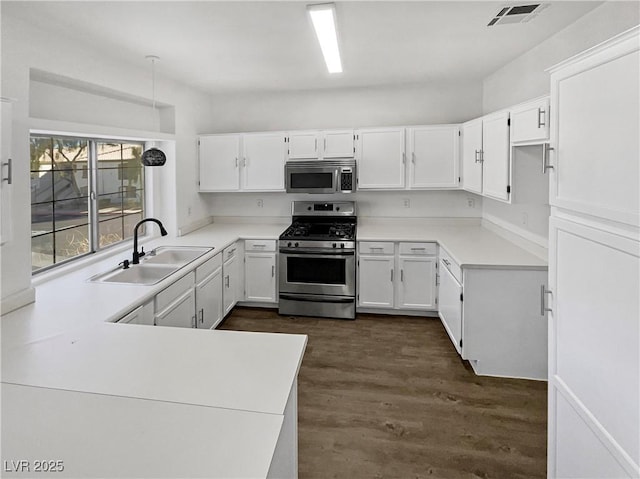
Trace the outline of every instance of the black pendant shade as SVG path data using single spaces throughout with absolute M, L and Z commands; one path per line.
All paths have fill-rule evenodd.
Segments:
M 146 150 L 142 155 L 142 162 L 144 166 L 163 166 L 166 162 L 166 156 L 163 151 L 154 147 Z

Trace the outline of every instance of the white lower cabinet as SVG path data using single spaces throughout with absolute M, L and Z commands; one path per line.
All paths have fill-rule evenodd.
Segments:
M 224 249 L 223 254 L 223 266 L 222 270 L 223 278 L 222 292 L 223 300 L 223 316 L 226 316 L 237 303 L 244 298 L 244 268 L 242 268 L 241 259 L 242 242 L 238 241 Z
M 439 317 L 454 346 L 463 359 L 469 360 L 476 374 L 483 375 L 538 379 L 547 379 L 547 313 L 542 304 L 542 295 L 547 283 L 547 269 L 486 268 L 460 267 L 445 250 L 440 249 Z
M 165 326 L 191 328 L 195 326 L 195 293 L 192 287 L 165 309 L 155 314 L 154 322 L 156 326 Z
M 245 296 L 243 300 L 253 302 L 276 303 L 277 299 L 276 240 L 247 240 L 245 243 Z
M 428 311 L 437 309 L 436 274 L 437 261 L 436 257 L 437 247 L 435 243 L 423 243 L 359 242 L 359 257 L 358 306 L 365 308 L 397 309 L 419 311 Z
M 153 300 L 152 300 L 138 307 L 128 314 L 117 321 L 120 324 L 129 324 L 152 325 L 154 324 L 154 311 Z
M 438 293 L 439 305 L 439 316 L 445 329 L 458 353 L 461 354 L 462 324 L 462 286 L 458 279 L 450 268 L 451 262 L 445 257 L 441 257 L 439 265 L 439 289 Z
M 222 298 L 223 294 L 222 285 L 222 259 L 220 254 L 219 254 L 196 269 L 196 283 L 195 287 L 196 305 L 196 327 L 203 329 L 213 329 L 223 320 L 223 309 Z

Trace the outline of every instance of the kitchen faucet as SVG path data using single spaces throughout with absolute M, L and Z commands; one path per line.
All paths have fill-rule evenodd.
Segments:
M 134 250 L 133 253 L 132 264 L 139 264 L 139 258 L 145 254 L 144 250 L 140 253 L 138 250 L 138 229 L 143 223 L 151 221 L 155 223 L 159 226 L 161 235 L 165 236 L 168 234 L 162 223 L 158 220 L 154 218 L 145 218 L 137 223 L 134 229 L 134 241 L 133 246 Z

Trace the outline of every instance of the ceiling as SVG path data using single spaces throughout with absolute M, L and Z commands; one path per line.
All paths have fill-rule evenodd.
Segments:
M 344 73 L 328 75 L 306 9 L 306 3 L 324 3 L 320 1 L 224 2 L 215 1 L 65 2 L 2 2 L 2 15 L 14 16 L 43 29 L 54 29 L 126 62 L 148 67 L 147 55 L 158 55 L 157 72 L 209 92 L 299 90 L 409 84 L 428 82 L 450 83 L 465 80 L 481 80 L 502 66 L 562 29 L 602 3 L 591 1 L 552 1 L 532 22 L 486 27 L 488 23 L 503 6 L 534 2 L 456 1 L 414 1 L 336 2 L 339 38 Z

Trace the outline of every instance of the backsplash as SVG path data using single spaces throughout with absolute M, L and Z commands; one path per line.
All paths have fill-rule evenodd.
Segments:
M 208 206 L 210 216 L 267 217 L 291 217 L 291 202 L 297 200 L 338 201 L 356 201 L 358 209 L 358 215 L 362 217 L 393 217 L 482 218 L 482 197 L 463 191 L 432 191 L 360 191 L 352 194 L 332 195 L 315 195 L 276 193 L 206 193 L 200 194 Z

